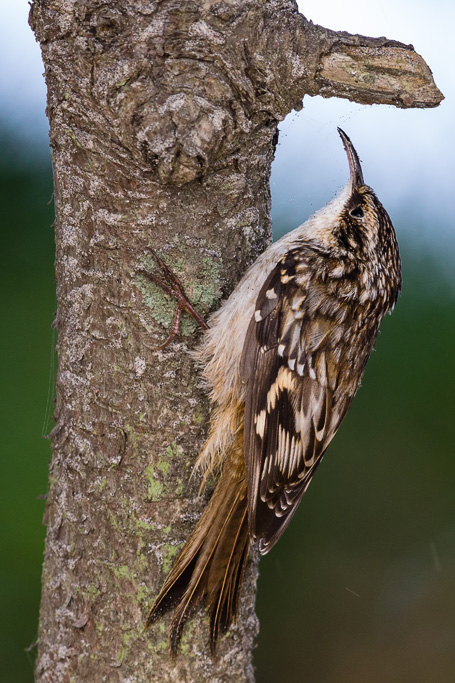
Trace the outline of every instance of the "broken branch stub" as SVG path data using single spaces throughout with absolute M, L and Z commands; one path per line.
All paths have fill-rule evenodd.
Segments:
M 410 46 L 395 44 L 376 47 L 338 43 L 330 53 L 322 56 L 320 69 L 317 79 L 319 83 L 319 94 L 325 97 L 337 96 L 368 104 L 375 103 L 391 104 L 401 108 L 413 107 L 417 108 L 434 107 L 439 105 L 443 97 L 434 82 L 431 71 L 421 56 Z

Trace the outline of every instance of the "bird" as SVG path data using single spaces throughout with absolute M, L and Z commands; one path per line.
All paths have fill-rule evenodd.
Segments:
M 171 654 L 176 654 L 185 622 L 197 606 L 205 603 L 210 614 L 210 651 L 215 657 L 218 638 L 237 620 L 240 592 L 251 546 L 256 544 L 261 555 L 267 554 L 284 533 L 321 462 L 323 455 L 346 415 L 360 383 L 384 315 L 393 310 L 401 289 L 401 261 L 393 223 L 372 188 L 365 184 L 359 157 L 346 132 L 337 128 L 348 158 L 350 175 L 347 185 L 334 199 L 304 223 L 268 247 L 251 266 L 227 300 L 210 317 L 208 323 L 198 320 L 205 330 L 200 344 L 194 354 L 208 387 L 213 407 L 209 435 L 194 467 L 203 473 L 203 486 L 210 476 L 219 476 L 212 495 L 147 615 L 147 627 L 172 607 L 169 637 Z M 165 264 L 157 257 L 168 282 L 159 281 L 165 289 L 178 297 L 178 319 L 182 310 L 194 311 L 183 290 Z M 167 343 L 178 330 L 178 320 Z

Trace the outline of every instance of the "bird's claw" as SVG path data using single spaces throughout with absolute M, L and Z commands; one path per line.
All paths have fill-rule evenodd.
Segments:
M 190 314 L 197 323 L 206 331 L 209 327 L 205 321 L 190 302 L 186 294 L 182 283 L 172 270 L 158 255 L 152 248 L 150 251 L 163 273 L 164 279 L 141 268 L 135 272 L 143 275 L 162 288 L 165 292 L 176 300 L 177 305 L 174 319 L 170 327 L 168 336 L 164 343 L 154 348 L 154 350 L 163 350 L 173 342 L 176 335 L 178 333 L 182 312 L 185 311 Z

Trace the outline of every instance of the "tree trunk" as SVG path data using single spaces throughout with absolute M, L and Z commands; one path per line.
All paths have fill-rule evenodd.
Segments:
M 368 103 L 381 102 L 402 106 L 436 106 L 442 98 L 424 61 L 410 47 L 388 40 L 332 32 L 306 21 L 291 0 L 198 2 L 175 0 L 102 3 L 98 0 L 34 0 L 29 21 L 41 45 L 48 91 L 48 112 L 55 184 L 58 359 L 57 395 L 49 492 L 46 513 L 47 534 L 36 675 L 39 682 L 128 681 L 253 681 L 251 650 L 258 627 L 254 611 L 257 558 L 251 560 L 238 623 L 221 642 L 216 662 L 208 654 L 207 620 L 201 611 L 186 625 L 180 655 L 173 661 L 167 651 L 166 617 L 144 632 L 144 615 L 207 500 L 198 496 L 198 481 L 189 477 L 206 432 L 210 407 L 188 352 L 200 334 L 186 317 L 177 341 L 163 351 L 156 350 L 172 321 L 176 303 L 137 271 L 157 267 L 148 250 L 153 246 L 182 279 L 193 302 L 203 315 L 215 309 L 270 240 L 270 169 L 277 137 L 277 123 L 308 94 L 334 95 Z

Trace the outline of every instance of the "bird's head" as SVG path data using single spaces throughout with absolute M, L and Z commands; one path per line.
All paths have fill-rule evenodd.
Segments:
M 339 214 L 334 223 L 334 236 L 340 245 L 350 251 L 361 261 L 371 261 L 378 257 L 383 251 L 388 252 L 390 246 L 397 248 L 395 234 L 391 219 L 374 192 L 372 188 L 365 184 L 363 173 L 358 155 L 350 139 L 342 129 L 338 128 L 348 159 L 350 174 L 349 182 L 344 192 L 344 200 L 339 208 Z
M 350 173 L 349 182 L 337 197 L 315 214 L 299 230 L 299 239 L 321 255 L 321 267 L 325 273 L 324 277 L 339 279 L 361 279 L 370 292 L 372 297 L 376 297 L 379 290 L 387 294 L 387 300 L 393 304 L 401 287 L 401 267 L 398 247 L 391 219 L 371 187 L 365 184 L 363 173 L 358 155 L 351 141 L 344 131 L 338 128 L 348 159 Z

